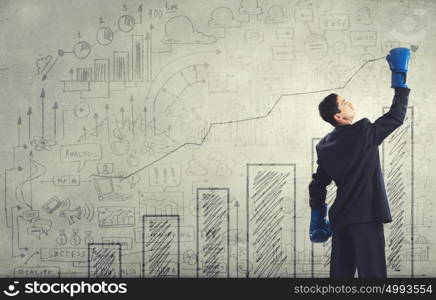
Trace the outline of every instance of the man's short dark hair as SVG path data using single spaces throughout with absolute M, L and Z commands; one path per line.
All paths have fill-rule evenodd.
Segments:
M 336 121 L 333 116 L 337 113 L 340 113 L 340 111 L 337 104 L 337 99 L 338 95 L 333 93 L 326 97 L 322 100 L 318 107 L 320 116 L 321 116 L 323 120 L 329 123 L 334 126 L 338 125 Z

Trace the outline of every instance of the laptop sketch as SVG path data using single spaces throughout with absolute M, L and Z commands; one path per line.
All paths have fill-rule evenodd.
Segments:
M 99 201 L 124 201 L 131 198 L 132 194 L 118 193 L 114 191 L 113 183 L 113 179 L 111 178 L 93 178 L 93 182 L 98 196 Z

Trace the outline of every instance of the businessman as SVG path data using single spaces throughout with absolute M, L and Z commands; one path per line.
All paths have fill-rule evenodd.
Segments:
M 395 91 L 392 104 L 389 111 L 372 123 L 366 118 L 353 123 L 355 112 L 352 103 L 339 95 L 331 94 L 325 97 L 319 105 L 319 113 L 323 120 L 334 126 L 333 130 L 316 144 L 317 158 L 317 169 L 309 185 L 311 216 L 309 235 L 311 241 L 321 243 L 332 237 L 330 272 L 330 278 L 353 278 L 357 268 L 358 278 L 387 278 L 383 224 L 392 221 L 381 168 L 378 145 L 397 128 L 402 125 L 406 114 L 410 89 L 405 85 L 410 51 L 406 48 L 394 48 L 386 58 L 392 73 L 391 86 Z M 333 180 L 337 187 L 336 199 L 328 211 L 327 221 L 326 188 Z

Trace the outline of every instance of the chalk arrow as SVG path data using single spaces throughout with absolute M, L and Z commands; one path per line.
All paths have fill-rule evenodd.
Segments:
M 142 4 L 138 7 L 139 19 L 139 24 L 142 24 L 142 17 L 143 9 Z
M 28 136 L 30 142 L 31 139 L 31 120 L 32 110 L 30 106 L 27 112 L 28 118 L 28 127 L 29 125 Z
M 41 122 L 42 126 L 42 139 L 44 139 L 44 110 L 44 100 L 46 96 L 45 94 L 44 87 L 41 92 L 40 96 L 42 103 L 42 124 Z
M 57 133 L 57 114 L 58 104 L 59 103 L 55 102 L 52 108 L 54 111 L 54 136 L 56 139 Z
M 94 114 L 95 124 L 95 134 L 97 138 L 98 136 L 98 121 L 99 117 L 97 113 Z
M 21 128 L 22 122 L 21 117 L 20 115 L 17 122 L 18 128 L 18 147 L 21 143 Z
M 108 140 L 110 140 L 110 135 L 109 120 L 109 108 L 110 110 L 109 104 L 106 104 L 105 106 L 106 114 L 107 124 L 107 128 Z

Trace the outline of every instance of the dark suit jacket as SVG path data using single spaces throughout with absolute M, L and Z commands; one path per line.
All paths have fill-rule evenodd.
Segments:
M 312 180 L 309 186 L 310 208 L 319 208 L 325 203 L 326 193 L 326 187 L 333 180 L 337 187 L 337 193 L 335 201 L 329 210 L 329 218 L 332 228 L 341 225 L 356 223 L 374 222 L 374 221 L 386 223 L 392 221 L 384 184 L 380 163 L 378 146 L 382 143 L 384 139 L 403 123 L 406 114 L 410 89 L 406 88 L 396 88 L 392 104 L 389 111 L 372 123 L 366 117 L 351 125 L 336 126 L 333 131 L 325 136 L 316 146 L 318 167 L 316 173 L 312 175 Z

